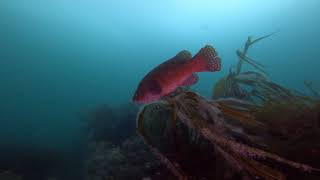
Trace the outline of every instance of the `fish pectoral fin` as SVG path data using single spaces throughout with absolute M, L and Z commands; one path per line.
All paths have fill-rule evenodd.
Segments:
M 199 78 L 197 74 L 194 73 L 186 79 L 181 85 L 182 86 L 190 86 L 196 83 L 197 83 Z
M 150 82 L 149 80 L 148 87 L 149 85 L 149 90 L 152 94 L 156 95 L 161 94 L 162 90 L 162 89 L 159 83 L 155 80 L 151 80 Z

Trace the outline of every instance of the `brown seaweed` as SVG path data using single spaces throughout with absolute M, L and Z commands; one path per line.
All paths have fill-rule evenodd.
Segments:
M 246 56 L 249 49 L 252 45 L 264 39 L 268 38 L 276 33 L 272 33 L 261 37 L 254 40 L 253 41 L 251 36 L 249 36 L 244 46 L 244 48 L 242 52 L 243 55 Z M 240 74 L 243 62 L 243 60 L 240 56 L 239 59 L 239 61 L 237 65 L 237 68 L 235 74 L 236 72 L 236 75 Z
M 304 171 L 310 172 L 319 170 L 304 164 L 291 161 L 269 152 L 237 142 L 232 138 L 230 133 L 234 127 L 232 124 L 228 124 L 228 121 L 221 114 L 229 115 L 230 111 L 221 111 L 221 106 L 215 106 L 216 103 L 208 101 L 194 93 L 190 92 L 184 92 L 172 98 L 171 102 L 175 103 L 174 110 L 176 123 L 182 123 L 189 129 L 198 132 L 201 136 L 203 138 L 209 141 L 220 153 L 227 161 L 237 169 L 240 169 L 249 174 L 262 177 L 269 179 L 284 179 L 285 175 L 281 172 L 270 167 L 262 162 L 269 161 L 289 166 Z M 155 148 L 144 131 L 142 126 L 144 126 L 143 122 L 144 116 L 148 116 L 145 110 L 149 108 L 156 107 L 156 104 L 160 102 L 154 102 L 156 103 L 145 106 L 139 114 L 137 121 L 140 133 L 147 143 L 152 149 Z M 188 173 L 185 173 L 178 167 L 183 166 L 177 162 L 172 163 L 168 163 L 169 158 L 166 159 L 158 154 L 163 154 L 157 150 L 156 153 L 163 162 L 181 179 L 186 178 Z M 239 119 L 243 119 L 243 113 L 236 114 L 235 110 L 230 113 L 234 118 L 239 117 Z M 161 102 L 161 107 L 166 105 L 171 108 L 173 107 L 167 102 Z M 163 119 L 163 121 L 170 121 L 170 119 L 168 120 Z M 238 121 L 242 123 L 242 120 Z

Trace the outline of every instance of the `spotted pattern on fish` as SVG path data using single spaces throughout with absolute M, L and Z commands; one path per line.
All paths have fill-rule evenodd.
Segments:
M 193 58 L 191 53 L 185 50 L 181 51 L 175 56 L 159 65 L 149 72 L 140 82 L 133 98 L 133 101 L 137 103 L 148 103 L 160 99 L 160 98 L 168 95 L 176 90 L 180 86 L 190 86 L 194 84 L 198 81 L 198 77 L 195 72 L 215 71 L 219 71 L 221 68 L 221 61 L 217 54 L 216 50 L 211 46 L 207 45 L 200 50 Z

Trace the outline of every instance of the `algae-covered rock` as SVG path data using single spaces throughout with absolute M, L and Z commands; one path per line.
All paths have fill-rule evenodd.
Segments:
M 91 142 L 89 146 L 89 151 L 88 157 L 86 163 L 86 169 L 87 173 L 86 178 L 88 180 L 104 179 L 113 180 L 128 180 L 126 179 L 139 180 L 145 177 L 151 177 L 155 179 L 166 179 L 169 177 L 168 172 L 158 161 L 154 161 L 153 155 L 148 151 L 147 152 L 147 147 L 143 144 L 142 140 L 136 136 L 134 136 L 123 141 L 121 145 L 116 145 L 111 143 L 100 141 L 102 142 Z M 162 174 L 156 174 L 160 172 Z

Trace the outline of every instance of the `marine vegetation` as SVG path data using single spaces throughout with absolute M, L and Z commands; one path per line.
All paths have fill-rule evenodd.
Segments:
M 253 40 L 250 36 L 245 44 L 243 52 L 237 51 L 238 59 L 237 69 L 234 73 L 231 69 L 227 77 L 228 83 L 223 84 L 225 78 L 221 79 L 214 87 L 213 98 L 226 98 L 231 97 L 244 100 L 255 105 L 250 111 L 257 121 L 264 124 L 263 128 L 254 127 L 250 129 L 250 133 L 258 134 L 262 137 L 263 142 L 267 149 L 295 160 L 301 161 L 302 160 L 312 164 L 319 165 L 320 159 L 320 142 L 316 140 L 320 138 L 320 130 L 319 126 L 320 122 L 320 111 L 319 107 L 320 101 L 319 97 L 319 92 L 313 87 L 312 82 L 305 81 L 304 84 L 313 95 L 309 96 L 300 92 L 291 90 L 281 85 L 276 83 L 269 79 L 263 65 L 248 57 L 248 50 L 253 44 L 272 35 L 272 34 Z M 241 68 L 243 63 L 247 63 L 253 66 L 253 70 L 243 71 Z M 303 156 L 299 155 L 303 151 Z M 261 135 L 263 131 L 264 135 Z
M 258 62 L 259 61 L 254 60 L 247 55 L 250 47 L 251 47 L 256 43 L 260 41 L 273 35 L 273 33 L 253 40 L 252 37 L 249 36 L 244 46 L 244 50 L 237 50 L 236 53 L 239 59 L 235 71 L 232 66 L 229 70 L 229 74 L 217 82 L 213 90 L 213 98 L 228 97 L 236 97 L 240 99 L 247 99 L 252 97 L 250 96 L 260 96 L 255 94 L 258 88 L 265 88 L 265 86 L 270 87 L 274 85 L 276 86 L 275 84 L 267 80 L 266 75 L 265 66 Z M 255 70 L 242 72 L 242 68 L 244 63 L 246 63 L 252 66 Z M 250 86 L 249 90 L 247 86 Z
M 236 51 L 239 60 L 235 70 L 230 69 L 229 74 L 217 83 L 213 91 L 213 99 L 207 99 L 191 91 L 181 91 L 166 99 L 156 101 L 141 108 L 137 118 L 137 128 L 139 133 L 152 152 L 166 165 L 177 178 L 182 180 L 191 179 L 239 179 L 244 178 L 281 179 L 320 179 L 320 142 L 316 139 L 320 139 L 320 101 L 316 98 L 307 96 L 299 92 L 290 90 L 268 79 L 264 66 L 247 55 L 250 47 L 254 44 L 272 35 L 271 34 L 254 40 L 249 36 L 243 51 Z M 254 69 L 242 72 L 242 63 L 249 63 Z
M 228 111 L 220 110 L 219 104 L 226 103 L 221 100 L 218 102 L 207 100 L 192 92 L 188 91 L 180 94 L 174 97 L 169 101 L 159 101 L 145 106 L 138 115 L 137 123 L 138 129 L 145 142 L 156 156 L 158 156 L 179 179 L 206 178 L 214 178 L 217 174 L 208 170 L 215 167 L 212 163 L 218 154 L 222 157 L 237 175 L 241 174 L 247 176 L 255 177 L 256 176 L 268 179 L 285 179 L 285 174 L 278 169 L 292 168 L 307 173 L 318 173 L 320 170 L 305 164 L 292 161 L 275 154 L 259 148 L 260 144 L 251 136 L 245 133 L 245 129 L 238 124 L 248 123 L 243 127 L 252 126 L 258 127 L 263 125 L 263 124 L 251 118 L 247 123 L 243 121 L 242 117 L 249 116 L 247 113 L 238 111 L 240 118 L 225 118 L 229 115 Z M 195 170 L 194 162 L 204 163 L 197 166 L 202 169 Z M 250 105 L 243 101 L 243 107 L 249 107 Z M 242 103 L 241 101 L 235 100 L 234 104 Z M 198 158 L 208 160 L 200 162 Z M 233 100 L 227 99 L 228 103 Z M 279 168 L 272 168 L 277 165 Z M 233 113 L 232 117 L 237 117 Z M 213 150 L 210 153 L 209 149 Z M 212 145 L 212 147 L 207 146 Z

